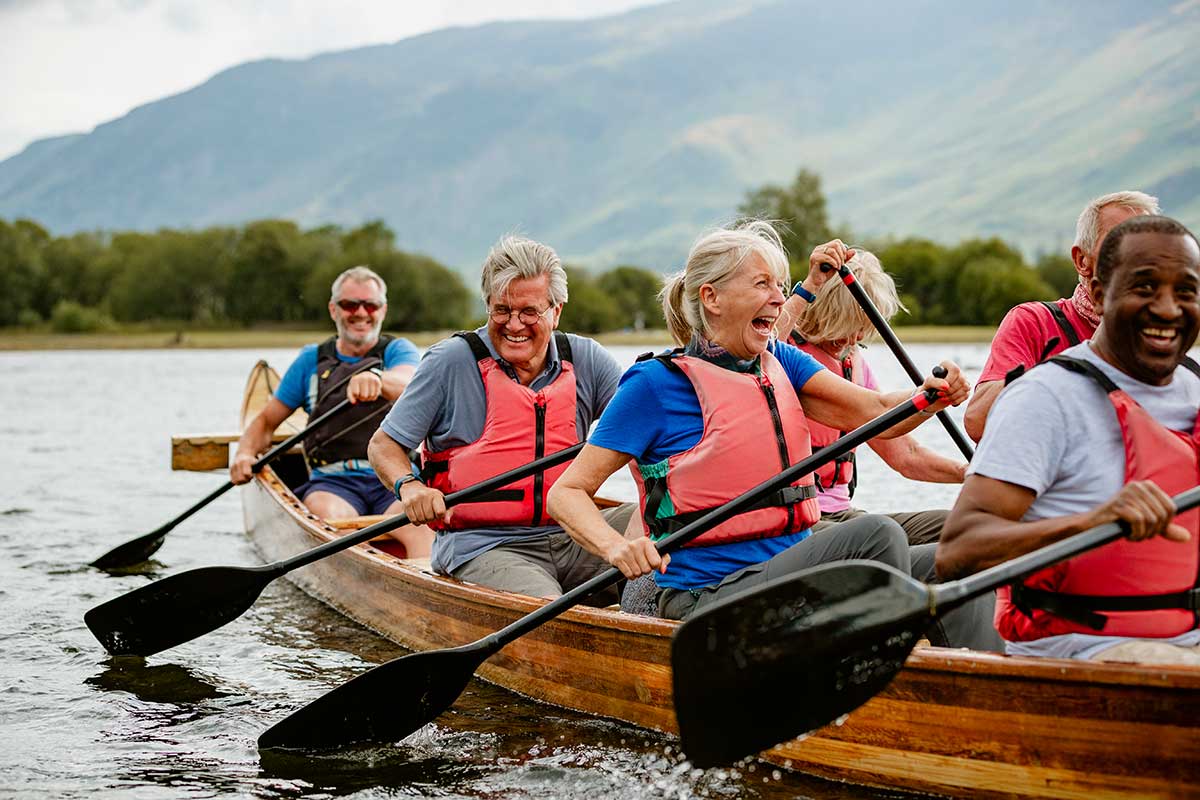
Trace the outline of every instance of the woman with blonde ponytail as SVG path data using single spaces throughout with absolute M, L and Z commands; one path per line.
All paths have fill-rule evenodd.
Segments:
M 652 573 L 658 585 L 658 615 L 681 620 L 712 602 L 753 589 L 769 579 L 823 563 L 854 558 L 878 560 L 908 572 L 912 564 L 904 531 L 889 518 L 867 515 L 841 524 L 822 536 L 809 536 L 820 514 L 811 474 L 779 491 L 745 513 L 709 529 L 670 556 L 661 556 L 652 543 L 811 454 L 807 419 L 856 428 L 910 398 L 911 391 L 883 395 L 849 383 L 791 345 L 776 343 L 774 329 L 784 305 L 788 263 L 775 229 L 767 222 L 754 221 L 704 234 L 691 249 L 683 272 L 668 278 L 662 292 L 664 316 L 680 349 L 640 360 L 626 374 L 583 450 L 550 491 L 547 508 L 573 539 L 632 578 Z M 607 524 L 590 499 L 605 479 L 632 461 L 639 488 L 644 532 L 632 530 L 628 539 Z M 924 387 L 939 389 L 945 399 L 931 407 L 932 412 L 967 399 L 968 385 L 956 366 L 946 361 L 947 379 L 929 378 Z M 990 609 L 966 609 L 959 617 L 964 631 L 978 628 L 991 633 Z M 915 415 L 886 432 L 888 436 L 904 435 L 925 418 Z M 806 292 L 814 293 L 829 276 L 817 271 L 806 278 Z M 932 575 L 933 547 L 920 562 Z M 967 646 L 976 640 L 965 634 L 949 640 Z M 953 626 L 953 613 L 943 621 Z

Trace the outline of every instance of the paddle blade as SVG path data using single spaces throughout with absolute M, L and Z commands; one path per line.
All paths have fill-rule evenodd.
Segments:
M 166 535 L 170 528 L 161 528 L 121 544 L 97 558 L 90 565 L 102 570 L 112 570 L 130 567 L 148 560 L 162 545 Z
M 253 604 L 263 589 L 277 574 L 269 567 L 206 567 L 169 576 L 115 598 L 88 611 L 84 618 L 89 629 L 111 654 L 148 656 L 206 634 L 235 619 Z
M 316 699 L 265 731 L 258 739 L 259 749 L 284 748 L 322 749 L 362 742 L 392 743 L 404 738 L 435 719 L 454 703 L 489 652 L 475 644 L 453 649 L 415 653 L 398 658 L 376 667 Z
M 867 561 L 847 561 L 803 571 L 769 583 L 749 593 L 723 600 L 694 615 L 678 629 L 672 644 L 674 699 L 684 754 L 698 767 L 725 765 L 822 726 L 856 708 L 885 687 L 899 669 L 930 621 L 928 587 L 889 566 Z

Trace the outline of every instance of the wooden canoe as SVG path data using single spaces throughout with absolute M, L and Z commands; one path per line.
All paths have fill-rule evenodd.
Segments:
M 844 721 L 761 754 L 770 763 L 838 781 L 951 796 L 1089 798 L 1104 797 L 1159 798 L 1200 797 L 1200 670 L 1186 667 L 1153 667 L 1013 657 L 919 646 L 891 686 Z M 675 731 L 668 646 L 676 623 L 580 606 L 513 643 L 480 667 L 479 677 L 536 700 L 669 733 Z M 431 575 L 420 564 L 397 558 L 382 541 L 356 547 L 291 573 L 288 577 L 306 592 L 397 643 L 414 650 L 449 647 L 479 639 L 538 607 L 541 601 Z M 276 560 L 329 541 L 357 523 L 342 520 L 335 527 L 308 513 L 283 480 L 287 456 L 277 469 L 267 468 L 242 493 L 246 532 L 265 560 Z M 270 368 L 260 362 L 246 392 L 270 380 Z M 255 412 L 255 403 L 246 401 L 242 417 Z

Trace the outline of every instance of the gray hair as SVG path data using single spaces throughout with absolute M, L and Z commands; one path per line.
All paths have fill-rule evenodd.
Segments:
M 350 268 L 340 273 L 331 285 L 331 302 L 337 302 L 340 298 L 340 292 L 343 285 L 346 281 L 353 281 L 359 283 L 374 281 L 378 286 L 381 300 L 386 303 L 387 286 L 384 280 L 375 272 L 365 265 L 358 265 Z
M 492 298 L 505 296 L 513 280 L 535 278 L 541 275 L 549 275 L 548 297 L 552 307 L 568 302 L 567 275 L 556 252 L 551 247 L 529 239 L 515 236 L 504 236 L 492 247 L 482 266 L 481 281 L 481 296 L 485 304 L 490 303 Z
M 700 288 L 707 283 L 718 287 L 729 279 L 751 253 L 760 256 L 782 284 L 786 284 L 789 276 L 788 260 L 779 235 L 770 221 L 752 220 L 730 228 L 717 229 L 703 235 L 692 247 L 683 270 L 667 277 L 659 295 L 667 324 L 675 341 L 685 346 L 694 334 L 708 335 L 710 328 L 700 298 Z
M 1096 197 L 1088 204 L 1078 218 L 1074 246 L 1091 255 L 1099 244 L 1099 214 L 1105 206 L 1116 205 L 1130 209 L 1142 215 L 1156 215 L 1161 214 L 1157 198 L 1139 191 L 1121 191 Z
M 805 340 L 816 344 L 848 340 L 852 342 L 859 336 L 874 333 L 874 326 L 851 293 L 837 277 L 833 276 L 822 285 L 814 302 L 808 305 L 797 321 L 795 328 Z M 893 279 L 883 268 L 878 258 L 869 251 L 853 248 L 857 252 L 846 264 L 884 319 L 888 320 L 904 306 L 899 299 Z

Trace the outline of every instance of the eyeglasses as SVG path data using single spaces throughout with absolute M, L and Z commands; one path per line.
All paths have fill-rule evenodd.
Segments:
M 361 307 L 369 314 L 375 313 L 382 307 L 382 303 L 372 300 L 357 300 L 343 299 L 336 302 L 339 308 L 348 313 L 352 313 L 356 311 Z
M 535 325 L 544 317 L 554 309 L 553 305 L 540 312 L 530 306 L 516 311 L 502 305 L 492 306 L 489 313 L 492 321 L 498 325 L 506 325 L 515 313 L 521 324 L 529 326 Z

